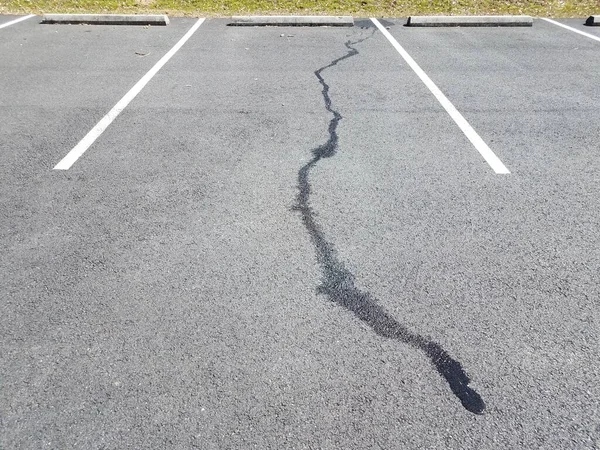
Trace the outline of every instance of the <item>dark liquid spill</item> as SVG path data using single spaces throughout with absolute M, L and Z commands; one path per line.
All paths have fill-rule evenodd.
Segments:
M 316 251 L 317 259 L 322 271 L 323 280 L 317 291 L 336 304 L 345 308 L 369 326 L 379 336 L 396 340 L 419 350 L 425 354 L 440 375 L 445 379 L 454 395 L 459 399 L 464 408 L 473 413 L 482 414 L 485 409 L 485 403 L 479 394 L 468 386 L 470 380 L 460 363 L 451 357 L 438 343 L 411 331 L 388 314 L 369 293 L 359 290 L 354 283 L 354 276 L 338 258 L 333 244 L 327 241 L 319 225 L 316 221 L 310 203 L 311 187 L 309 179 L 310 172 L 321 159 L 334 156 L 338 148 L 337 128 L 342 116 L 339 112 L 333 109 L 328 86 L 321 73 L 344 60 L 359 54 L 353 46 L 366 40 L 371 36 L 354 42 L 346 42 L 347 54 L 318 69 L 314 73 L 322 87 L 322 94 L 326 110 L 333 115 L 328 127 L 329 137 L 326 143 L 312 150 L 313 158 L 298 171 L 298 189 L 297 202 L 294 209 L 300 212 L 303 223 L 309 234 Z

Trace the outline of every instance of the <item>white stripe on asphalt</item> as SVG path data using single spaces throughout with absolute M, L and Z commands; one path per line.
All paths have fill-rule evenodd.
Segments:
M 592 39 L 598 41 L 600 41 L 600 37 L 584 32 L 572 27 L 566 25 L 548 18 L 542 18 L 542 20 L 544 20 L 555 25 L 559 26 L 574 32 Z
M 200 18 L 169 52 L 164 55 L 123 97 L 87 134 L 54 168 L 56 170 L 68 170 L 83 154 L 107 128 L 113 121 L 127 106 L 153 77 L 186 42 L 200 26 L 204 22 L 205 18 Z
M 28 16 L 21 17 L 19 18 L 3 24 L 0 24 L 0 29 L 7 27 L 20 22 L 26 20 L 30 18 L 35 17 L 35 15 L 26 15 Z
M 422 69 L 406 51 L 385 28 L 381 24 L 377 19 L 371 18 L 372 21 L 388 40 L 432 93 L 443 107 L 490 166 L 496 174 L 509 174 L 510 172 L 466 120 Z

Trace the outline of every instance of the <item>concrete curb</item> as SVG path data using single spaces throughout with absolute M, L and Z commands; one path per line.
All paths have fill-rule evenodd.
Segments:
M 165 15 L 137 15 L 115 14 L 47 14 L 43 16 L 41 24 L 80 24 L 103 25 L 147 25 L 164 26 L 169 24 L 169 18 Z
M 600 15 L 592 15 L 586 20 L 585 24 L 589 26 L 600 26 Z
M 410 16 L 405 26 L 422 27 L 493 27 L 506 26 L 504 27 L 532 26 L 534 20 L 529 16 Z
M 350 16 L 233 16 L 228 26 L 345 26 L 350 27 L 354 25 L 354 19 Z

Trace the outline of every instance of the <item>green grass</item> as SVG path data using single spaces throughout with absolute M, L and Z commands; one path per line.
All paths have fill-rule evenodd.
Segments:
M 49 13 L 53 12 L 122 13 L 166 13 L 173 16 L 189 15 L 215 17 L 241 14 L 347 14 L 362 17 L 401 17 L 420 14 L 525 14 L 547 17 L 586 17 L 600 12 L 600 0 L 594 0 L 416 0 L 215 0 L 0 0 L 0 14 Z

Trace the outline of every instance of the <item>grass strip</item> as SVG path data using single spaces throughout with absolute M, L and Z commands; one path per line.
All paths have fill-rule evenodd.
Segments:
M 599 12 L 600 6 L 599 0 L 274 0 L 270 1 L 266 0 L 0 0 L 0 14 L 86 13 L 165 13 L 171 16 L 194 16 L 221 17 L 235 15 L 265 14 L 280 15 L 296 14 L 307 15 L 352 15 L 356 17 L 405 17 L 411 15 L 478 15 L 523 14 L 546 17 L 586 17 Z

